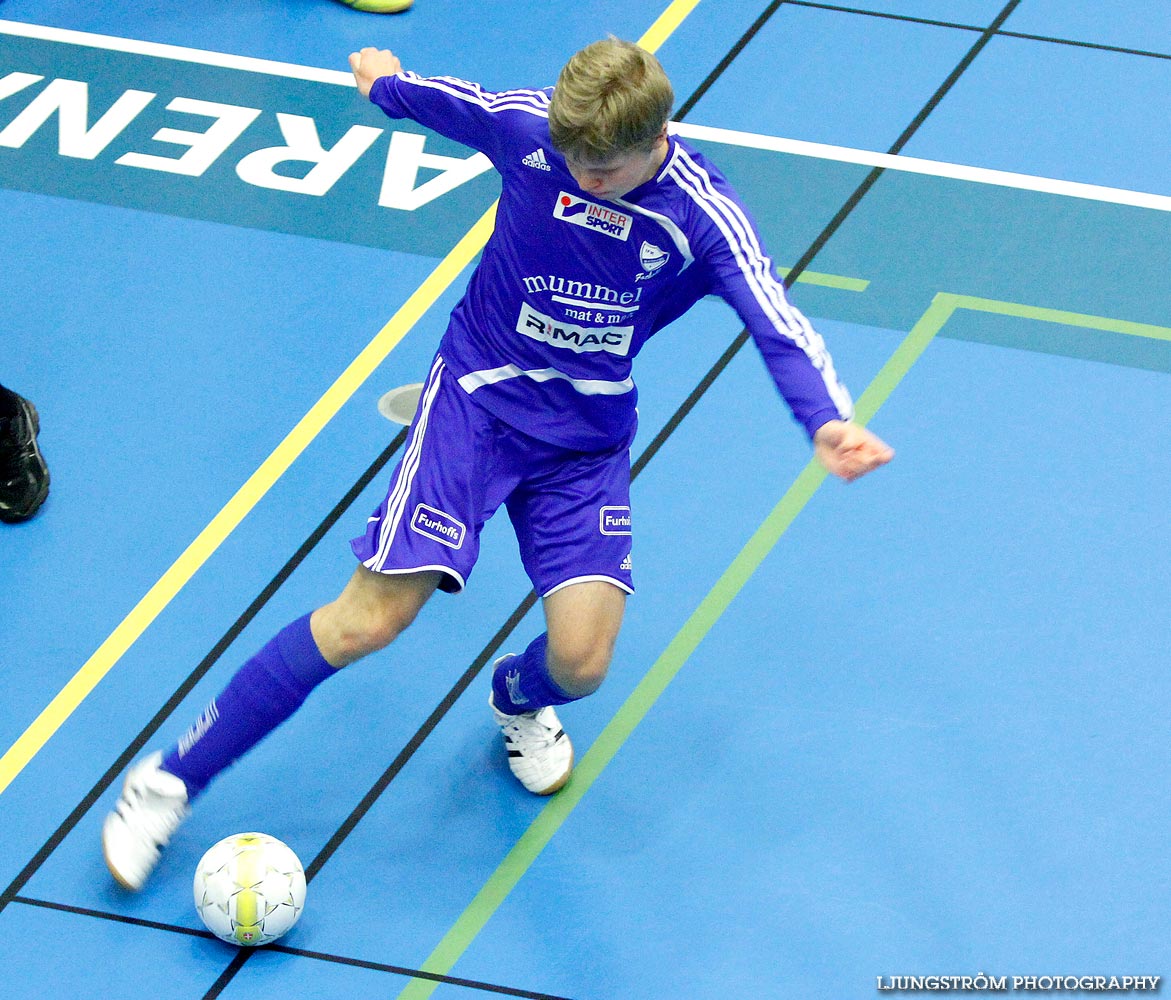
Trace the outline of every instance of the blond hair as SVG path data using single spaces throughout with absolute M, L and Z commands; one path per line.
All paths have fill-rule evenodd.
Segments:
M 659 61 L 649 52 L 634 44 L 612 37 L 592 43 L 572 56 L 560 73 L 549 106 L 549 126 L 553 144 L 561 153 L 580 160 L 603 162 L 627 153 L 651 148 L 670 116 L 674 99 L 673 89 Z

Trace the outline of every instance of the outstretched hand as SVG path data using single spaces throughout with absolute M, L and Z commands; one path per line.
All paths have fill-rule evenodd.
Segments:
M 818 429 L 814 436 L 814 450 L 819 460 L 829 472 L 848 482 L 852 482 L 869 472 L 889 462 L 894 457 L 894 451 L 879 438 L 862 426 L 839 420 L 831 420 Z
M 388 50 L 381 50 L 371 47 L 367 47 L 349 55 L 349 64 L 355 78 L 359 90 L 363 97 L 368 97 L 374 82 L 384 76 L 392 76 L 400 72 L 402 68 L 399 59 Z

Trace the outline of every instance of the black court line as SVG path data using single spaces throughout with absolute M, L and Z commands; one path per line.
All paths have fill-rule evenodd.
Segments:
M 143 747 L 182 700 L 345 511 L 393 455 L 405 437 L 405 430 L 388 446 L 251 605 L 86 796 L 0 896 L 0 912 L 13 901 L 30 878 Z M 498 631 L 306 869 L 307 880 L 316 875 L 477 675 L 509 634 L 536 603 L 536 595 L 530 591 Z M 749 332 L 743 328 L 631 468 L 632 483 L 747 341 Z M 1010 0 L 891 147 L 889 153 L 898 154 L 1021 1 Z M 787 275 L 786 287 L 796 281 L 882 174 L 883 168 L 873 169 Z M 204 1000 L 217 998 L 254 953 L 242 949 L 204 996 Z M 793 0 L 774 0 L 731 50 L 738 55 L 779 7 Z M 700 98 L 693 94 L 674 118 L 680 121 Z M 713 73 L 700 85 L 699 97 L 716 81 Z M 447 978 L 421 973 L 419 977 L 446 982 Z M 726 57 L 721 62 L 721 74 L 733 60 Z
M 530 591 L 440 702 L 322 849 L 306 867 L 306 881 L 311 880 L 320 870 L 394 779 L 450 709 L 475 679 L 488 660 L 494 656 L 508 636 L 535 605 L 537 600 L 536 594 Z
M 474 980 L 433 974 L 418 970 L 327 953 L 295 948 L 277 942 L 263 947 L 265 951 L 283 953 L 341 965 L 394 974 L 409 978 L 422 978 L 449 985 L 454 985 L 502 995 L 539 1000 L 570 1000 L 560 996 L 530 991 Z M 220 940 L 208 931 L 97 910 L 90 908 L 61 904 L 18 895 L 13 901 L 32 906 L 106 921 L 199 938 L 214 942 Z M 249 953 L 246 949 L 237 949 L 238 952 Z M 224 943 L 225 948 L 233 947 Z
M 179 705 L 320 541 L 387 463 L 406 438 L 406 429 L 399 432 L 344 496 L 326 516 L 175 691 L 36 853 L 26 866 L 0 895 L 0 914 L 7 907 L 56 848 L 120 774 L 135 758 Z
M 1009 0 L 996 19 L 982 34 L 910 123 L 887 151 L 889 155 L 898 155 L 934 110 L 1019 4 L 1021 0 Z M 886 168 L 874 167 L 794 267 L 786 279 L 786 285 L 790 286 L 819 253 L 882 175 L 886 172 Z
M 855 8 L 849 6 L 804 0 L 784 0 L 792 6 L 825 10 L 835 12 L 866 16 L 887 20 L 900 21 L 981 33 L 985 31 L 984 27 L 915 16 Z
M 773 0 L 747 30 L 733 45 L 707 77 L 680 107 L 674 117 L 674 121 L 683 121 L 699 101 L 722 74 L 782 4 L 786 0 Z
M 1097 50 L 1122 54 L 1140 56 L 1164 60 L 1171 60 L 1171 54 L 1157 52 L 1083 41 L 1057 38 L 1046 36 L 1009 31 L 1003 31 L 999 33 L 1002 37 L 1012 37 L 1022 39 Z
M 841 5 L 803 0 L 780 0 L 791 6 L 818 9 L 896 21 L 907 22 L 979 33 L 983 33 L 986 29 L 979 26 L 893 13 L 862 9 Z M 1133 55 L 1166 60 L 1171 60 L 1171 54 L 1079 40 L 1007 30 L 1000 30 L 994 33 L 1001 37 L 1010 37 L 1053 44 L 1093 49 L 1122 54 Z

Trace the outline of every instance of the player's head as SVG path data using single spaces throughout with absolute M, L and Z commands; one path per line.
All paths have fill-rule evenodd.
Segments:
M 564 155 L 575 177 L 579 176 L 575 166 L 598 167 L 610 164 L 635 165 L 652 156 L 663 140 L 674 99 L 672 87 L 660 63 L 651 53 L 632 43 L 612 37 L 592 44 L 577 52 L 561 70 L 549 107 L 549 129 L 554 146 Z M 621 196 L 610 191 L 610 197 Z

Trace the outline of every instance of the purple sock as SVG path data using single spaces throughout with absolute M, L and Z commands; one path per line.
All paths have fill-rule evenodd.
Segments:
M 308 614 L 282 630 L 238 670 L 225 688 L 207 707 L 195 723 L 164 756 L 162 768 L 181 778 L 187 786 L 189 798 L 194 799 L 214 777 L 240 757 L 297 710 L 315 686 L 336 673 L 336 669 L 324 659 L 311 634 Z
M 546 659 L 547 633 L 542 633 L 519 655 L 503 661 L 493 673 L 493 701 L 497 709 L 506 714 L 517 714 L 533 711 L 546 706 L 559 705 L 578 700 L 578 696 L 571 696 L 558 687 L 549 674 Z

